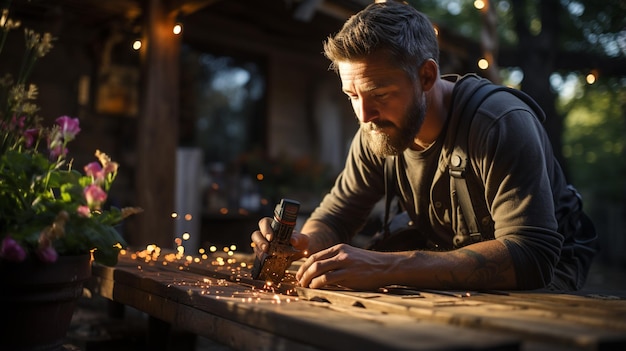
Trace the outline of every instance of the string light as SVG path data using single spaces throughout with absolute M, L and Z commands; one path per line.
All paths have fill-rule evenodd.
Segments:
M 182 24 L 183 23 L 177 22 L 174 26 L 172 31 L 173 31 L 174 34 L 177 35 L 181 34 L 183 29 Z
M 486 7 L 485 1 L 481 0 L 478 0 L 474 1 L 474 7 L 479 10 L 481 10 Z
M 586 82 L 590 85 L 595 83 L 597 78 L 596 79 L 596 75 L 592 72 L 592 73 L 587 74 L 586 78 Z
M 133 42 L 132 47 L 135 50 L 139 50 L 141 48 L 142 44 L 141 40 L 139 39 L 138 39 Z
M 478 64 L 477 62 L 479 68 L 484 70 L 488 68 L 489 67 L 489 63 L 487 59 L 483 58 L 481 58 L 480 60 L 479 58 Z

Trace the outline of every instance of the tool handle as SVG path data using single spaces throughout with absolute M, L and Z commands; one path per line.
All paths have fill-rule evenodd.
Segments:
M 273 220 L 271 226 L 274 233 L 274 240 L 278 243 L 288 245 L 294 228 L 296 224 L 300 203 L 294 200 L 286 199 L 281 199 L 280 203 L 276 206 Z

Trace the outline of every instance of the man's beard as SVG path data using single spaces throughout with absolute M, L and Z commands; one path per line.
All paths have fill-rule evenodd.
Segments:
M 374 153 L 380 156 L 387 156 L 398 155 L 412 144 L 424 121 L 426 110 L 425 98 L 416 95 L 412 104 L 408 107 L 402 120 L 403 124 L 399 127 L 388 121 L 384 121 L 379 123 L 374 122 L 370 122 L 360 125 L 365 132 L 366 137 L 370 147 Z

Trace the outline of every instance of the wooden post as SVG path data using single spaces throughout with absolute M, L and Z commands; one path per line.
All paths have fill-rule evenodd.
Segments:
M 171 217 L 175 204 L 175 182 L 176 150 L 178 142 L 178 101 L 180 38 L 172 32 L 177 13 L 169 7 L 170 2 L 162 0 L 146 0 L 144 9 L 142 57 L 142 99 L 138 125 L 137 144 L 136 193 L 138 204 L 145 211 L 137 217 L 136 228 L 134 232 L 129 233 L 128 242 L 132 247 L 144 247 L 148 244 L 156 244 L 164 249 L 174 247 L 174 223 Z

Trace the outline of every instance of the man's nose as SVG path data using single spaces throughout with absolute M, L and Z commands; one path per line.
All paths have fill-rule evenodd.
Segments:
M 354 104 L 354 109 L 358 119 L 361 123 L 365 123 L 370 122 L 376 119 L 378 119 L 379 115 L 378 111 L 372 103 L 366 99 L 358 99 Z

